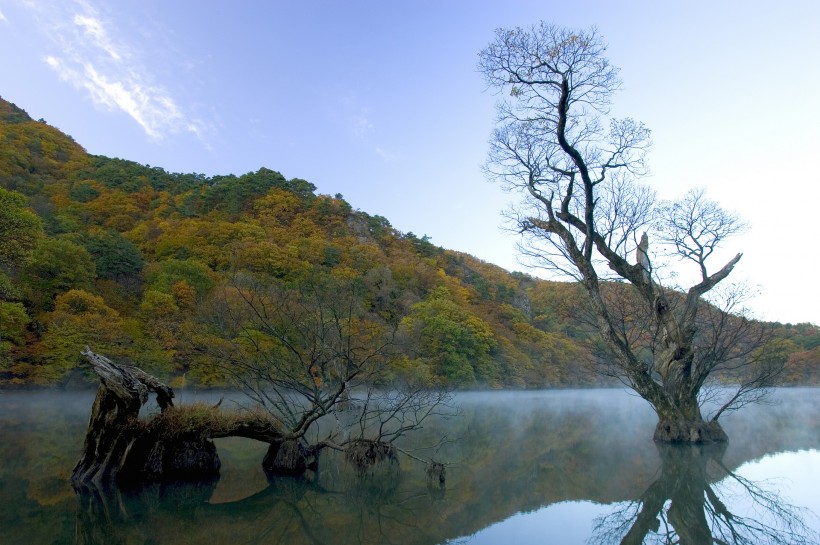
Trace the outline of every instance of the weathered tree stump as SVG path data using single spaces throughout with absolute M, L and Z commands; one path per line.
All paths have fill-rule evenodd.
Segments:
M 213 480 L 219 477 L 220 461 L 212 439 L 231 436 L 242 436 L 266 442 L 278 450 L 284 439 L 280 424 L 266 413 L 224 413 L 216 408 L 199 404 L 176 408 L 173 403 L 174 391 L 154 377 L 133 366 L 116 364 L 86 347 L 81 354 L 101 380 L 93 406 L 82 454 L 72 472 L 71 481 L 78 488 L 86 485 L 133 484 L 164 480 Z M 140 407 L 148 401 L 149 393 L 156 394 L 161 413 L 146 421 L 139 418 Z
M 100 384 L 93 406 L 82 454 L 72 472 L 72 483 L 77 484 L 89 483 L 104 484 L 114 481 L 119 477 L 121 470 L 129 465 L 132 448 L 139 437 L 136 424 L 141 406 L 147 401 L 149 392 L 156 392 L 158 404 L 162 412 L 173 406 L 174 393 L 171 388 L 136 367 L 117 365 L 103 356 L 94 353 L 87 347 L 80 353 L 92 366 L 94 371 L 100 378 Z

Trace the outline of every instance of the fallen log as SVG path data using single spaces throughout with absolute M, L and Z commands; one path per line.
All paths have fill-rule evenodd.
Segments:
M 176 407 L 173 402 L 174 390 L 136 366 L 117 364 L 87 347 L 80 353 L 101 380 L 92 409 L 81 457 L 73 469 L 71 477 L 72 484 L 78 488 L 86 485 L 135 484 L 160 480 L 205 480 L 218 478 L 220 461 L 212 439 L 233 436 L 245 437 L 269 443 L 270 449 L 277 452 L 285 440 L 280 423 L 270 415 L 262 411 L 229 413 L 201 404 Z M 148 401 L 150 393 L 155 394 L 161 412 L 149 419 L 139 419 L 140 408 Z

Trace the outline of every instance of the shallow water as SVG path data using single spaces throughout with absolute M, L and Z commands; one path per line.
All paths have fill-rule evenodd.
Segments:
M 216 441 L 222 461 L 222 477 L 216 485 L 155 485 L 136 492 L 97 491 L 75 494 L 67 479 L 78 456 L 94 393 L 0 393 L 0 543 L 11 545 L 65 543 L 215 544 L 228 543 L 346 544 L 531 543 L 712 543 L 716 537 L 730 543 L 814 543 L 820 527 L 820 389 L 778 390 L 774 406 L 749 407 L 723 419 L 731 443 L 717 448 L 658 448 L 651 440 L 655 417 L 644 401 L 619 390 L 468 393 L 455 398 L 463 414 L 423 429 L 405 448 L 434 444 L 444 434 L 450 440 L 434 454 L 448 463 L 445 487 L 427 481 L 422 465 L 404 458 L 400 469 L 359 479 L 337 457 L 325 457 L 315 480 L 279 479 L 269 483 L 259 466 L 267 446 L 250 440 L 233 438 Z M 183 392 L 181 402 L 198 396 L 217 400 L 219 395 Z

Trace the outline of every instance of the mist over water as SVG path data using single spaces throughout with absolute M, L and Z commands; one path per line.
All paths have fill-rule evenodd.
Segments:
M 147 542 L 166 543 L 475 543 L 525 543 L 534 535 L 543 543 L 617 543 L 628 533 L 644 532 L 639 506 L 670 503 L 662 494 L 679 494 L 671 503 L 685 504 L 698 494 L 669 485 L 682 475 L 705 491 L 715 491 L 738 518 L 751 508 L 743 500 L 746 494 L 733 474 L 756 483 L 768 479 L 765 489 L 782 504 L 805 508 L 804 522 L 819 531 L 820 500 L 812 492 L 820 488 L 820 414 L 820 390 L 807 388 L 777 390 L 774 405 L 748 407 L 721 420 L 731 440 L 723 449 L 688 451 L 658 449 L 651 439 L 656 418 L 646 401 L 621 390 L 574 390 L 523 392 L 466 392 L 455 396 L 461 415 L 433 422 L 401 445 L 408 450 L 435 444 L 444 434 L 449 441 L 436 449 L 415 451 L 422 457 L 432 456 L 448 463 L 445 487 L 428 482 L 422 465 L 404 458 L 398 475 L 374 475 L 360 480 L 337 455 L 323 458 L 316 480 L 280 479 L 269 483 L 259 467 L 267 445 L 235 438 L 216 441 L 223 464 L 221 480 L 214 486 L 153 486 L 137 492 L 106 492 L 92 498 L 75 494 L 67 480 L 81 447 L 95 392 L 0 393 L 0 531 L 0 544 Z M 177 404 L 198 400 L 216 403 L 224 394 L 223 409 L 243 402 L 241 396 L 220 392 L 182 392 L 178 396 Z M 644 543 L 663 542 L 650 528 Z M 675 520 L 675 511 L 651 518 Z M 764 536 L 759 543 L 778 542 Z

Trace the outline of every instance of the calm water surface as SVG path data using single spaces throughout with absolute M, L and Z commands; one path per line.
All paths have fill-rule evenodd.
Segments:
M 449 463 L 445 487 L 427 481 L 423 466 L 405 458 L 399 470 L 358 479 L 339 458 L 325 457 L 316 479 L 279 479 L 268 483 L 259 466 L 267 446 L 247 439 L 218 439 L 223 475 L 215 485 L 154 485 L 135 492 L 101 491 L 73 492 L 67 479 L 78 456 L 94 393 L 0 393 L 0 543 L 9 545 L 68 544 L 422 544 L 467 543 L 477 545 L 515 543 L 597 544 L 618 543 L 817 543 L 820 520 L 820 389 L 778 390 L 774 406 L 750 407 L 723 419 L 731 443 L 721 447 L 657 447 L 651 440 L 655 417 L 644 401 L 618 390 L 461 394 L 456 398 L 463 414 L 423 429 L 406 448 L 433 444 L 444 434 L 449 440 L 435 455 Z M 182 401 L 214 394 L 182 393 Z

